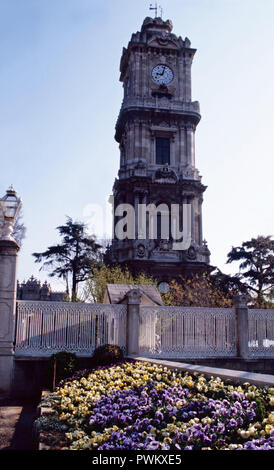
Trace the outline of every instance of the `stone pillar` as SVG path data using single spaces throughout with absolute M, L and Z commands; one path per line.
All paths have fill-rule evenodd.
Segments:
M 237 356 L 242 357 L 240 358 L 246 359 L 249 357 L 248 338 L 248 315 L 247 296 L 240 294 L 234 296 L 233 300 L 235 308 L 236 318 L 236 342 Z
M 139 345 L 140 323 L 140 308 L 142 293 L 137 289 L 132 289 L 126 294 L 128 307 L 127 314 L 127 353 L 130 355 L 139 355 Z
M 10 240 L 0 240 L 0 391 L 10 395 L 13 375 L 14 346 L 15 332 L 16 298 L 16 276 L 17 254 L 19 250 L 19 245 L 14 241 Z

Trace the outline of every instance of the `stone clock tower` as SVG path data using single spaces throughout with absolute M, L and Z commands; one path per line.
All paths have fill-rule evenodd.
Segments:
M 151 18 L 147 17 L 144 21 L 140 32 L 133 34 L 127 48 L 123 49 L 120 67 L 120 80 L 123 84 L 124 97 L 116 126 L 115 138 L 120 147 L 120 169 L 113 188 L 114 212 L 114 227 L 121 216 L 121 212 L 117 217 L 117 207 L 122 204 L 131 205 L 135 210 L 134 237 L 119 238 L 115 234 L 107 255 L 108 260 L 112 263 L 127 265 L 132 272 L 144 271 L 162 281 L 169 281 L 181 274 L 186 276 L 208 270 L 210 253 L 203 239 L 202 226 L 202 210 L 203 194 L 206 188 L 201 182 L 201 178 L 195 164 L 195 129 L 201 118 L 199 103 L 191 98 L 191 66 L 196 49 L 191 48 L 190 39 L 178 37 L 172 33 L 172 24 L 170 20 L 164 21 L 160 18 Z M 139 231 L 137 214 L 139 204 L 146 205 L 153 204 L 157 206 L 164 203 L 169 209 L 174 203 L 182 207 L 187 204 L 191 214 L 191 240 L 188 248 L 182 250 L 174 249 L 172 236 L 162 237 L 158 212 L 156 217 L 157 229 L 157 236 L 151 240 L 148 232 L 149 214 L 147 214 L 142 236 Z M 183 228 L 183 216 L 180 211 L 179 226 Z

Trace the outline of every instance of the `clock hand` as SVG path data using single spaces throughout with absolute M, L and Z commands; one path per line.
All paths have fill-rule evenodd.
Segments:
M 158 72 L 157 71 L 157 76 L 163 76 L 163 75 L 165 71 L 165 68 L 167 67 L 163 67 L 163 69 L 162 73 Z
M 163 71 L 160 75 L 162 76 L 164 74 L 165 70 L 166 67 L 163 67 Z

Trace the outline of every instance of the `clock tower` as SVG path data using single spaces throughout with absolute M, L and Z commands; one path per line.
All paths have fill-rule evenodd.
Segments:
M 113 189 L 114 229 L 125 215 L 126 207 L 133 207 L 131 220 L 133 227 L 129 235 L 128 219 L 124 229 L 126 236 L 120 236 L 115 229 L 112 243 L 107 253 L 107 258 L 110 262 L 125 265 L 134 273 L 144 271 L 162 281 L 169 281 L 181 275 L 186 276 L 210 270 L 209 261 L 210 253 L 203 238 L 202 225 L 202 210 L 203 194 L 206 188 L 201 181 L 201 177 L 195 165 L 195 131 L 201 117 L 199 103 L 191 98 L 191 66 L 196 50 L 192 48 L 188 38 L 183 39 L 173 34 L 171 21 L 147 17 L 144 21 L 140 32 L 133 34 L 127 48 L 123 49 L 120 66 L 120 77 L 124 90 L 124 97 L 116 125 L 115 139 L 119 143 L 120 153 L 120 168 Z M 174 243 L 174 235 L 172 228 L 176 221 L 178 230 L 183 234 L 185 219 L 183 213 L 185 207 L 189 212 L 189 243 L 178 249 Z M 154 220 L 156 227 L 155 236 L 151 236 L 149 225 L 152 220 L 150 211 L 142 208 L 150 208 L 157 207 Z M 162 219 L 167 220 L 167 225 L 171 230 L 163 234 Z M 175 222 L 172 207 L 178 207 L 177 218 Z M 139 217 L 142 211 L 143 218 Z

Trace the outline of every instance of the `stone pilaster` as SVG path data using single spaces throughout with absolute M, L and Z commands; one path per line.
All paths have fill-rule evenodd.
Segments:
M 127 315 L 127 353 L 130 355 L 139 355 L 139 346 L 140 324 L 140 308 L 142 293 L 137 289 L 133 289 L 127 293 L 128 310 Z
M 236 314 L 236 341 L 237 355 L 242 358 L 246 360 L 249 356 L 248 339 L 248 315 L 247 296 L 239 294 L 233 298 Z
M 187 102 L 191 102 L 191 98 L 192 92 L 191 87 L 192 89 L 191 82 L 191 72 L 192 58 L 194 57 L 188 58 L 185 58 L 185 99 Z
M 15 330 L 16 300 L 16 275 L 17 255 L 19 247 L 15 241 L 0 240 L 0 391 L 9 394 L 11 390 L 13 371 L 14 346 Z

